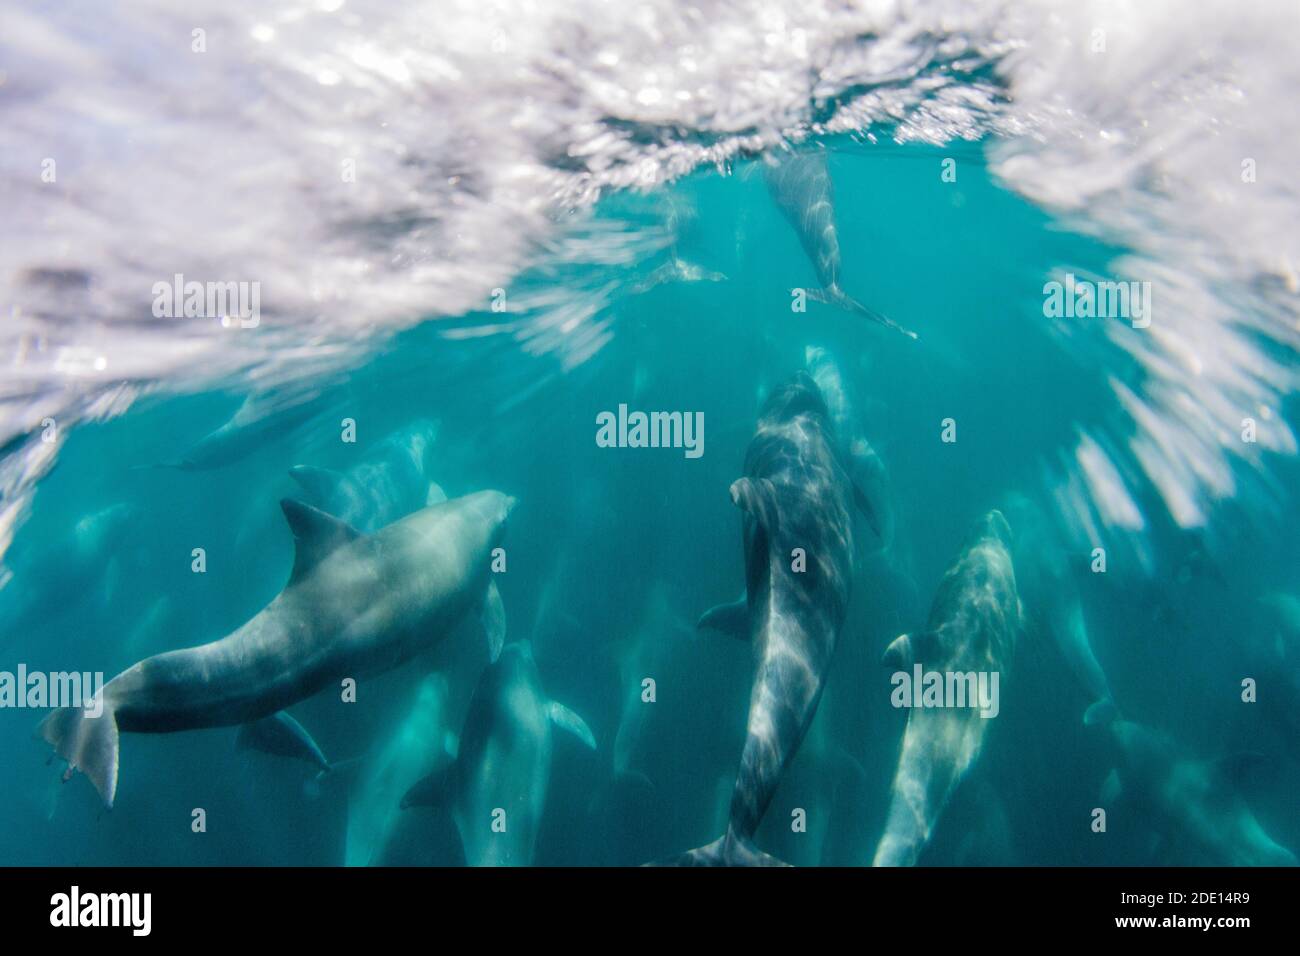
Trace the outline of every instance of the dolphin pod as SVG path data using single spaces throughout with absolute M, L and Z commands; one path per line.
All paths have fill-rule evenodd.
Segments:
M 1102 802 L 1111 806 L 1121 798 L 1129 798 L 1128 805 L 1138 807 L 1145 821 L 1151 821 L 1188 855 L 1191 863 L 1242 866 L 1296 866 L 1297 857 L 1267 834 L 1239 792 L 1238 783 L 1246 770 L 1263 759 L 1257 754 L 1242 754 L 1216 761 L 1196 760 L 1166 734 L 1118 716 L 1111 707 L 1095 721 L 1105 728 L 1116 767 L 1103 785 Z
M 362 678 L 392 669 L 435 643 L 475 610 L 482 610 L 490 642 L 498 651 L 502 640 L 500 598 L 490 572 L 490 552 L 500 543 L 514 499 L 495 491 L 482 491 L 426 508 L 369 536 L 320 511 L 287 498 L 281 504 L 295 539 L 296 556 L 287 585 L 267 607 L 229 636 L 205 645 L 164 653 L 142 660 L 115 677 L 101 690 L 102 715 L 93 716 L 83 707 L 57 709 L 40 725 L 39 732 L 68 763 L 67 775 L 78 769 L 90 779 L 107 806 L 112 807 L 118 783 L 120 732 L 166 732 L 242 724 L 263 719 L 346 678 Z
M 899 636 L 888 648 L 883 661 L 904 675 L 921 668 L 941 676 L 971 674 L 999 675 L 1010 667 L 1021 625 L 1021 610 L 1010 553 L 1011 531 L 1000 511 L 989 512 L 978 524 L 970 540 L 939 585 L 924 632 Z M 990 722 L 967 700 L 963 706 L 920 707 L 909 711 L 884 830 L 872 863 L 877 866 L 908 865 L 917 862 L 954 790 L 978 759 Z
M 801 371 L 769 397 L 746 455 L 743 476 L 729 488 L 733 503 L 742 510 L 746 595 L 743 600 L 709 610 L 700 625 L 727 631 L 752 643 L 755 665 L 746 738 L 733 791 L 726 833 L 719 840 L 670 861 L 679 865 L 783 865 L 754 846 L 753 837 L 790 760 L 797 751 L 817 709 L 850 594 L 853 566 L 853 490 L 837 449 L 837 440 L 823 397 L 809 374 Z
M 524 866 L 532 864 L 551 772 L 553 746 L 552 725 L 568 731 L 594 751 L 597 745 L 589 728 L 577 714 L 545 696 L 529 642 L 508 643 L 497 660 L 485 668 L 471 700 L 454 763 L 416 783 L 402 800 L 403 808 L 418 806 L 449 807 L 462 840 L 467 863 L 472 866 Z

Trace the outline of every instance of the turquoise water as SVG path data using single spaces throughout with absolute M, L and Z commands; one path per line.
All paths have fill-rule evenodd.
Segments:
M 428 475 L 452 497 L 491 487 L 515 496 L 500 585 L 509 640 L 531 640 L 545 693 L 583 717 L 597 741 L 595 751 L 558 732 L 535 864 L 639 864 L 703 845 L 721 834 L 744 735 L 752 663 L 745 643 L 693 627 L 703 610 L 734 598 L 744 584 L 739 513 L 729 500 L 765 393 L 805 365 L 805 347 L 823 346 L 837 359 L 853 401 L 853 420 L 884 463 L 895 532 L 888 549 L 859 558 L 851 603 L 813 726 L 779 787 L 755 842 L 794 865 L 867 865 L 881 836 L 906 713 L 889 706 L 889 672 L 878 660 L 894 636 L 922 628 L 938 583 L 981 514 L 996 506 L 1017 529 L 1015 502 L 1028 500 L 1053 529 L 1045 544 L 1068 568 L 1064 584 L 1023 599 L 1026 623 L 984 748 L 941 818 L 921 863 L 1127 864 L 1221 862 L 1153 807 L 1105 800 L 1100 794 L 1115 758 L 1103 733 L 1082 723 L 1091 699 L 1046 631 L 1046 605 L 1075 590 L 1090 642 L 1124 716 L 1169 734 L 1192 759 L 1256 751 L 1267 759 L 1231 781 L 1275 843 L 1300 848 L 1294 718 L 1266 704 L 1298 700 L 1295 681 L 1260 676 L 1296 633 L 1275 595 L 1293 593 L 1299 567 L 1294 460 L 1268 456 L 1264 469 L 1235 460 L 1236 498 L 1217 500 L 1200 526 L 1180 527 L 1133 456 L 1114 381 L 1142 397 L 1149 372 L 1097 327 L 1121 319 L 1077 319 L 1066 330 L 1043 315 L 1043 285 L 1059 270 L 1126 279 L 1113 265 L 1126 250 L 1085 236 L 1004 188 L 986 169 L 984 144 L 877 146 L 828 139 L 846 291 L 919 334 L 917 342 L 822 303 L 791 311 L 791 288 L 816 286 L 815 273 L 752 160 L 697 171 L 670 185 L 606 196 L 583 229 L 663 235 L 623 263 L 539 265 L 504 284 L 508 311 L 479 310 L 414 326 L 314 380 L 313 419 L 267 439 L 226 467 L 191 471 L 143 467 L 175 459 L 239 408 L 247 384 L 183 394 L 148 392 L 117 417 L 71 428 L 8 552 L 0 669 L 120 671 L 148 655 L 219 639 L 252 617 L 285 586 L 294 544 L 277 502 L 302 493 L 287 471 L 296 464 L 347 470 L 417 418 L 439 422 Z M 367 769 L 408 716 L 425 674 L 440 673 L 449 687 L 447 713 L 424 728 L 431 754 L 459 732 L 484 659 L 472 635 L 451 633 L 430 653 L 360 685 L 355 704 L 327 689 L 289 708 L 332 761 L 357 761 L 318 782 L 307 764 L 235 747 L 235 728 L 123 735 L 116 805 L 107 813 L 86 778 L 59 782 L 63 767 L 32 734 L 41 714 L 0 709 L 0 787 L 7 796 L 0 859 L 3 864 L 344 864 Z M 390 806 L 371 862 L 456 865 L 464 859 L 449 812 Z M 618 407 L 703 413 L 705 450 L 598 448 L 595 416 Z M 1124 478 L 1141 527 L 1122 527 L 1070 506 L 1080 435 L 1096 436 Z M 541 297 L 556 286 L 598 294 L 599 309 L 576 327 L 601 348 L 537 348 L 545 333 L 574 341 L 572 330 L 523 323 Z M 120 533 L 79 550 L 74 528 L 85 517 L 122 503 L 132 509 Z M 717 276 L 645 285 L 674 256 Z M 658 698 L 630 719 L 623 701 L 651 675 Z M 1242 703 L 1242 679 L 1260 679 L 1259 704 Z M 1097 806 L 1111 808 L 1106 834 L 1089 827 Z M 1106 573 L 1092 573 L 1093 547 L 1107 549 Z M 504 321 L 519 323 L 496 335 L 467 334 Z M 205 549 L 206 573 L 192 571 L 193 548 Z M 791 830 L 794 810 L 807 811 L 807 832 Z M 941 441 L 944 419 L 955 419 L 957 441 Z M 194 808 L 206 810 L 206 833 L 192 830 Z M 940 175 L 948 157 L 957 158 L 956 183 Z M 1293 397 L 1274 410 L 1282 421 L 1294 418 Z M 355 421 L 355 443 L 341 440 L 344 419 Z

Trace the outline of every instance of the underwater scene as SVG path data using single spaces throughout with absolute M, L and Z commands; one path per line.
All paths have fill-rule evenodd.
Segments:
M 1295 438 L 1300 378 L 1300 68 L 1296 3 L 814 0 L 518 0 L 48 3 L 12 0 L 0 14 L 0 341 L 0 866 L 264 866 L 1291 866 L 1300 847 L 1300 475 Z

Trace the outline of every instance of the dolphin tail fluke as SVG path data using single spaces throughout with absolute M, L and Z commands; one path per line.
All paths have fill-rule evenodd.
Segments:
M 826 289 L 807 289 L 807 296 L 815 301 L 836 307 L 863 317 L 900 333 L 914 340 L 918 339 L 918 334 L 903 327 L 886 316 L 868 307 L 836 287 Z
M 69 779 L 74 771 L 80 771 L 88 777 L 110 810 L 113 805 L 117 783 L 119 763 L 119 733 L 114 712 L 106 707 L 97 716 L 82 707 L 66 707 L 52 712 L 39 726 L 38 733 L 69 764 L 63 780 Z
M 725 835 L 707 845 L 689 851 L 677 857 L 649 865 L 664 866 L 703 867 L 764 866 L 781 867 L 790 865 L 783 861 L 758 849 L 748 840 L 730 831 Z

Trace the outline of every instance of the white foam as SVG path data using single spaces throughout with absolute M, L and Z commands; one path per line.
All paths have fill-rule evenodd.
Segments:
M 475 0 L 268 3 L 263 0 L 7 3 L 0 38 L 1 304 L 0 436 L 8 440 L 53 415 L 63 423 L 120 410 L 130 388 L 194 389 L 238 375 L 265 386 L 358 360 L 387 333 L 429 317 L 486 308 L 490 294 L 548 249 L 568 210 L 613 189 L 651 185 L 783 138 L 888 125 L 897 140 L 939 143 L 997 133 L 993 167 L 1011 189 L 1134 251 L 1122 270 L 1154 284 L 1155 322 L 1144 332 L 1109 322 L 1091 335 L 1098 359 L 1127 354 L 1145 380 L 1119 407 L 1134 430 L 1128 452 L 1182 525 L 1204 522 L 1216 499 L 1233 491 L 1229 463 L 1262 464 L 1261 450 L 1295 452 L 1279 400 L 1296 387 L 1296 364 L 1263 348 L 1297 349 L 1300 198 L 1293 173 L 1300 122 L 1291 100 L 1300 72 L 1293 48 L 1300 12 L 1295 2 L 936 2 L 741 0 L 725 3 Z M 540 299 L 499 326 L 534 351 L 561 351 L 567 366 L 588 357 L 610 337 L 601 309 L 617 289 Z M 254 333 L 194 319 L 154 319 L 151 286 L 179 272 L 191 278 L 261 282 L 263 323 Z M 32 443 L 0 464 L 2 547 L 54 448 Z M 1077 458 L 1111 521 L 1133 523 L 1116 483 L 1135 477 L 1102 461 L 1122 449 L 1084 435 Z M 1261 418 L 1258 445 L 1243 445 L 1235 427 L 1249 413 Z M 603 262 L 608 249 L 640 246 L 612 240 L 567 250 Z M 1243 159 L 1255 159 L 1258 181 L 1241 182 Z M 43 159 L 56 161 L 57 181 L 41 181 Z M 193 30 L 205 30 L 206 52 L 193 52 Z M 1093 51 L 1094 31 L 1104 30 L 1105 52 Z

